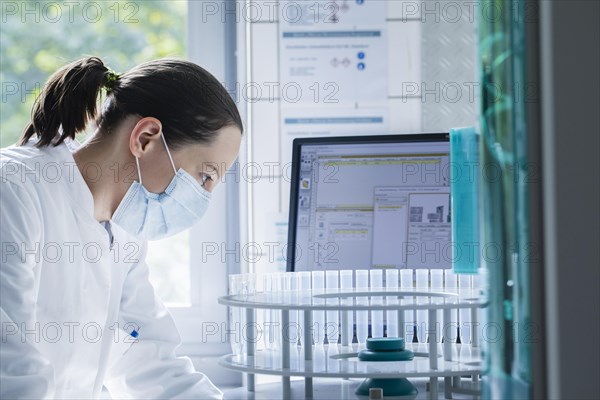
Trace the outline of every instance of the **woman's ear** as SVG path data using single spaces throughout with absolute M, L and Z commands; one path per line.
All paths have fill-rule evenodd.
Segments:
M 157 140 L 162 140 L 160 137 L 162 130 L 162 124 L 158 119 L 151 117 L 143 117 L 135 125 L 130 135 L 129 147 L 132 154 L 136 157 L 140 157 L 146 152 L 148 143 Z

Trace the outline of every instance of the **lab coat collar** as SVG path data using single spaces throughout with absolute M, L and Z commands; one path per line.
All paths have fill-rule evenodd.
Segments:
M 79 169 L 76 163 L 72 153 L 78 149 L 82 145 L 75 139 L 66 138 L 63 143 L 56 146 L 51 145 L 39 148 L 40 153 L 47 159 L 43 162 L 48 165 L 52 164 L 60 169 L 60 174 L 61 180 L 67 188 L 66 193 L 74 209 L 78 209 L 94 218 L 94 203 L 92 194 Z M 34 147 L 37 141 L 37 138 L 31 138 L 24 146 Z
M 52 184 L 53 188 L 59 185 L 58 189 L 67 200 L 80 221 L 82 223 L 97 231 L 99 235 L 106 237 L 106 244 L 109 248 L 111 240 L 110 234 L 103 225 L 96 220 L 94 214 L 94 200 L 91 192 L 76 163 L 72 153 L 82 146 L 76 139 L 67 138 L 60 144 L 56 146 L 52 145 L 36 148 L 37 138 L 32 138 L 23 146 L 33 148 L 39 153 L 31 161 L 37 165 L 32 167 L 41 174 L 37 179 L 43 179 L 48 172 L 48 183 Z M 59 174 L 60 178 L 54 176 L 56 169 L 60 170 Z

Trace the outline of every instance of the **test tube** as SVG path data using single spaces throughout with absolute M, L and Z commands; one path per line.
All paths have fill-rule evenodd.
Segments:
M 400 270 L 400 280 L 401 288 L 404 289 L 412 289 L 413 287 L 413 269 L 404 269 Z
M 371 310 L 371 336 L 375 338 L 376 337 L 383 337 L 383 310 Z M 370 287 L 372 291 L 382 290 L 383 286 L 383 271 L 380 269 L 373 269 L 369 271 L 370 273 Z M 383 299 L 380 295 L 372 297 L 372 301 L 376 303 L 381 303 Z
M 459 273 L 458 276 L 458 286 L 460 291 L 465 292 L 468 294 L 470 291 L 472 286 L 471 285 L 471 275 L 469 274 L 465 274 Z
M 325 333 L 325 315 L 324 311 L 313 311 L 313 342 L 316 344 L 321 344 L 323 341 L 323 337 Z M 325 276 L 324 271 L 312 271 L 312 290 L 323 293 L 325 286 Z
M 356 310 L 357 319 L 356 324 L 356 329 L 357 339 L 359 343 L 366 343 L 366 339 L 368 338 L 368 310 Z M 356 286 L 355 284 L 357 290 L 367 292 L 368 291 L 369 285 L 369 270 L 355 270 Z M 366 296 L 357 297 L 357 305 L 367 305 L 368 301 Z
M 483 310 L 480 308 L 475 308 L 471 310 L 471 316 L 473 325 L 472 336 L 472 343 L 473 347 L 479 347 L 482 330 L 482 328 L 485 324 Z M 474 291 L 475 296 L 479 297 L 483 296 L 487 289 L 485 286 L 487 278 L 487 269 L 479 267 L 477 274 L 472 276 L 472 287 Z
M 249 273 L 251 274 L 247 274 L 246 283 L 247 281 L 248 295 L 252 295 L 256 294 L 257 290 L 257 275 L 254 273 Z
M 245 313 L 243 308 L 237 307 L 229 307 L 230 322 L 229 337 L 232 351 L 234 355 L 241 355 L 245 350 L 244 342 L 242 339 L 242 330 L 245 320 Z M 242 276 L 238 274 L 233 275 L 229 275 L 229 295 L 242 295 Z
M 280 348 L 281 342 L 281 330 L 277 329 L 280 323 L 280 310 L 272 310 L 272 323 L 274 324 L 273 335 L 274 339 L 273 348 Z M 280 293 L 285 291 L 285 281 L 286 273 L 280 272 L 273 274 L 272 283 L 272 287 L 273 293 Z
M 457 277 L 451 268 L 444 270 L 444 284 L 445 290 L 451 293 L 457 291 Z M 453 308 L 450 312 L 450 323 L 453 328 L 449 328 L 447 333 L 452 341 L 455 342 L 458 337 L 458 316 L 457 318 L 458 310 Z
M 280 332 L 281 339 L 280 360 L 281 369 L 287 369 L 291 367 L 291 344 L 295 343 L 290 334 L 290 315 L 295 311 L 282 309 L 280 312 L 280 316 L 281 326 L 277 327 Z M 291 395 L 291 382 L 289 376 L 282 376 L 282 390 L 284 398 L 289 398 Z M 274 367 L 278 364 L 278 360 L 274 359 L 278 352 L 271 352 L 267 364 L 268 367 Z M 291 271 L 291 277 L 286 279 L 286 288 L 288 285 L 291 287 L 295 286 L 296 274 Z M 297 297 L 297 294 L 293 293 L 289 293 L 289 301 L 295 301 L 290 297 Z
M 452 269 L 448 269 L 444 270 L 444 280 L 445 288 L 450 290 L 455 291 L 457 287 L 457 276 L 453 271 Z
M 444 284 L 444 269 L 430 269 L 430 285 L 432 291 L 443 292 Z M 441 310 L 437 310 L 437 320 L 438 322 L 435 327 L 436 331 L 436 338 L 441 341 L 441 334 L 444 330 L 440 330 L 440 325 L 444 323 L 443 315 Z M 432 302 L 436 303 L 440 303 L 443 301 L 441 297 L 433 297 Z
M 415 314 L 414 310 L 405 310 L 404 313 L 404 324 L 400 327 L 402 336 L 406 342 L 412 341 L 413 337 L 413 329 L 416 325 L 416 321 Z M 402 289 L 413 290 L 413 269 L 401 269 L 400 272 L 400 284 Z M 407 334 L 409 335 L 409 339 L 407 341 Z
M 305 363 L 312 361 L 313 349 L 313 311 L 306 309 L 300 312 L 302 331 L 302 337 L 299 341 L 303 347 L 302 351 L 304 354 Z M 303 272 L 300 273 L 298 278 L 302 292 L 300 296 L 299 304 L 306 305 L 312 304 L 313 296 L 311 280 L 312 276 L 311 272 Z M 305 377 L 305 392 L 307 397 L 312 397 L 313 388 L 312 387 L 312 378 Z
M 417 336 L 420 343 L 425 343 L 427 339 L 427 327 L 428 315 L 427 310 L 417 310 L 416 314 L 417 330 Z M 429 289 L 429 269 L 416 269 L 416 283 L 417 289 Z M 422 303 L 426 301 L 422 296 L 417 300 L 418 303 Z
M 404 311 L 388 310 L 386 313 L 386 335 L 389 337 L 400 337 L 399 325 L 399 315 L 404 316 Z M 397 290 L 399 282 L 398 283 L 399 274 L 397 269 L 386 269 L 386 290 Z M 396 296 L 387 296 L 387 304 L 397 304 L 398 300 Z M 400 318 L 402 320 L 405 318 Z
M 340 335 L 339 322 L 339 316 L 337 310 L 331 310 L 326 312 L 327 319 L 327 323 L 325 331 L 326 336 L 325 337 L 329 344 L 337 344 Z M 326 271 L 326 287 L 328 292 L 332 292 L 339 289 L 339 272 L 336 270 Z M 339 297 L 334 300 L 336 303 L 339 301 Z
M 263 331 L 264 333 L 264 348 L 269 349 L 274 348 L 275 338 L 275 332 L 276 326 L 274 326 L 274 315 L 275 311 L 271 309 L 263 309 L 261 315 L 262 313 L 262 320 L 258 324 L 262 323 L 264 327 Z M 263 292 L 269 294 L 273 292 L 272 285 L 273 274 L 263 274 Z
M 297 303 L 299 299 L 298 298 L 298 277 L 296 273 L 292 272 L 287 272 L 285 275 L 285 291 L 289 294 L 289 298 L 292 303 Z M 288 318 L 289 328 L 285 330 L 289 336 L 289 341 L 296 344 L 299 336 L 298 314 L 298 310 L 288 310 Z M 281 327 L 277 329 L 277 325 L 274 329 L 281 331 Z
M 416 287 L 419 288 L 429 288 L 429 270 L 427 269 L 417 269 L 415 270 L 416 274 Z
M 444 270 L 442 269 L 432 269 L 430 270 L 431 278 L 431 288 L 437 290 L 443 290 L 444 284 Z
M 470 309 L 460 309 L 459 312 L 460 339 L 462 344 L 471 344 L 471 313 Z M 458 285 L 459 291 L 463 293 L 471 290 L 471 276 L 466 274 L 458 274 Z
M 311 289 L 311 273 L 308 271 L 302 271 L 297 273 L 297 280 L 299 292 L 299 303 L 303 304 L 310 301 L 310 296 L 309 292 Z M 299 311 L 298 316 L 300 330 L 304 329 L 304 313 L 301 311 Z M 298 345 L 304 345 L 303 340 L 303 334 L 299 332 Z M 307 344 L 312 346 L 312 343 Z
M 297 278 L 299 285 L 299 290 L 304 291 L 304 295 L 306 295 L 305 291 L 309 291 L 311 288 L 311 273 L 307 271 L 302 271 L 297 273 Z
M 245 344 L 246 350 L 245 352 L 246 356 L 251 357 L 255 356 L 256 352 L 256 341 L 258 333 L 256 322 L 256 310 L 251 308 L 246 308 L 245 313 L 245 319 L 246 329 L 241 331 L 246 333 L 245 334 L 247 340 Z M 251 296 L 255 294 L 256 290 L 256 278 L 255 274 L 244 274 L 242 277 L 242 294 L 246 296 Z M 247 373 L 247 387 L 249 392 L 255 392 L 255 375 L 252 373 Z
M 348 346 L 352 342 L 353 334 L 353 330 L 354 320 L 352 311 L 341 311 L 341 342 L 342 346 Z M 351 291 L 353 288 L 353 270 L 341 270 L 340 273 L 340 286 L 343 291 Z M 351 300 L 347 299 L 343 299 L 342 302 L 346 304 L 351 304 Z

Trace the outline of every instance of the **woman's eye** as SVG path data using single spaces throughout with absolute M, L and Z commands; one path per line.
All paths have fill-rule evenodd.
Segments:
M 205 185 L 207 181 L 211 181 L 213 180 L 211 176 L 209 174 L 203 173 L 202 176 L 202 183 L 200 183 L 204 186 Z

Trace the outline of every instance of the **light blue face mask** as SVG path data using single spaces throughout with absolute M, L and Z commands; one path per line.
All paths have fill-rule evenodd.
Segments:
M 136 160 L 139 182 L 134 181 L 128 190 L 112 217 L 112 222 L 119 226 L 128 233 L 141 239 L 150 240 L 156 240 L 176 234 L 192 226 L 200 220 L 208 207 L 211 196 L 210 192 L 203 188 L 199 182 L 183 169 L 177 170 L 163 135 L 161 134 L 162 139 L 173 168 L 175 176 L 163 193 L 158 194 L 150 192 L 143 187 L 138 157 Z

